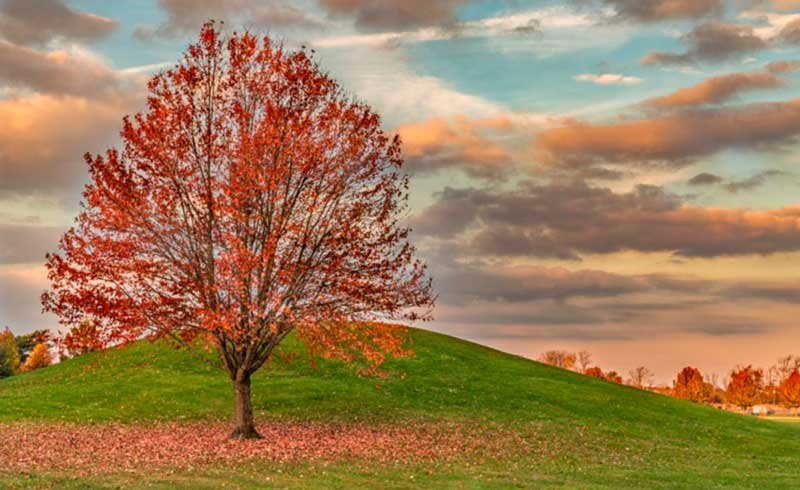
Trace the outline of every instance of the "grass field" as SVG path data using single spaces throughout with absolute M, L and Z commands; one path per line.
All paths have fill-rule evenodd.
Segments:
M 257 459 L 236 463 L 106 472 L 99 475 L 57 470 L 22 471 L 0 466 L 0 488 L 176 488 L 279 488 L 430 487 L 461 488 L 791 488 L 797 485 L 797 468 L 800 463 L 800 427 L 728 413 L 581 376 L 445 336 L 414 329 L 411 336 L 415 357 L 388 362 L 388 380 L 362 379 L 337 362 L 320 361 L 313 368 L 294 338 L 281 349 L 301 353 L 292 363 L 276 362 L 254 379 L 254 406 L 261 424 L 352 424 L 397 427 L 425 424 L 453 426 L 487 443 L 485 448 L 443 459 L 379 461 L 363 458 L 279 461 Z M 223 373 L 163 344 L 139 343 L 124 349 L 92 354 L 24 375 L 0 380 L 0 431 L 21 423 L 41 427 L 60 424 L 85 426 L 86 431 L 113 423 L 136 427 L 161 423 L 218 424 L 230 418 L 232 401 L 230 384 Z

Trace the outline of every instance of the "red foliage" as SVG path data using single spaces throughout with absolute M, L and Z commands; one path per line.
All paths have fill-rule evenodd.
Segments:
M 781 401 L 787 408 L 795 408 L 800 407 L 800 371 L 794 369 L 781 383 L 778 389 Z
M 701 373 L 697 368 L 691 367 L 684 367 L 678 374 L 674 383 L 673 393 L 676 398 L 692 401 L 698 403 L 702 403 L 708 401 L 711 395 L 711 386 L 705 382 Z
M 757 404 L 760 400 L 762 387 L 763 371 L 760 369 L 755 369 L 748 365 L 747 367 L 739 369 L 734 369 L 731 374 L 731 378 L 726 390 L 726 401 L 742 408 L 747 408 Z
M 605 379 L 605 375 L 602 370 L 602 369 L 596 366 L 588 368 L 584 371 L 584 375 L 601 379 Z
M 105 347 L 107 342 L 100 337 L 100 332 L 93 322 L 85 320 L 73 327 L 64 335 L 60 342 L 61 346 L 69 357 L 79 356 L 87 353 L 101 350 Z
M 403 354 L 404 329 L 385 326 L 384 321 L 428 319 L 433 302 L 431 284 L 400 220 L 406 209 L 408 178 L 402 172 L 400 142 L 381 131 L 378 114 L 345 95 L 337 83 L 321 71 L 305 51 L 292 52 L 266 38 L 235 34 L 224 40 L 210 22 L 178 66 L 150 80 L 147 112 L 125 119 L 121 135 L 124 148 L 86 159 L 91 177 L 76 228 L 69 230 L 60 241 L 63 254 L 48 255 L 47 265 L 52 287 L 43 297 L 44 306 L 68 326 L 89 319 L 104 343 L 126 343 L 146 336 L 171 338 L 189 348 L 197 336 L 210 336 L 237 391 L 237 425 L 253 436 L 249 394 L 250 379 L 285 336 L 295 329 L 312 351 L 374 368 L 388 355 Z
M 621 375 L 620 375 L 615 371 L 609 371 L 603 376 L 606 381 L 618 384 L 622 384 L 623 383 L 623 379 Z

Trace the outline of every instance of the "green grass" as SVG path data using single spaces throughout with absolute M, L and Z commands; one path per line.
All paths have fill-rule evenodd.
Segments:
M 236 488 L 279 487 L 324 488 L 385 487 L 528 488 L 532 487 L 583 488 L 790 488 L 797 485 L 797 469 L 800 462 L 800 427 L 733 414 L 581 376 L 445 336 L 414 329 L 411 336 L 415 357 L 388 362 L 385 369 L 390 375 L 387 380 L 363 379 L 338 363 L 322 361 L 311 367 L 297 339 L 289 339 L 281 351 L 301 353 L 292 363 L 275 363 L 255 377 L 253 389 L 257 419 L 389 422 L 413 420 L 466 422 L 491 437 L 491 427 L 513 427 L 540 442 L 554 441 L 559 449 L 551 457 L 537 458 L 524 454 L 499 460 L 438 464 L 431 467 L 408 465 L 374 465 L 363 462 L 316 466 L 312 463 L 287 465 L 252 464 L 235 467 L 208 467 L 168 474 L 114 475 L 96 479 L 53 473 L 34 475 L 3 473 L 0 461 L 0 487 L 107 488 L 130 486 L 218 488 L 224 484 Z M 229 419 L 233 393 L 224 372 L 202 364 L 186 353 L 161 344 L 138 343 L 124 349 L 89 355 L 28 374 L 0 380 L 0 421 L 67 421 L 81 423 Z

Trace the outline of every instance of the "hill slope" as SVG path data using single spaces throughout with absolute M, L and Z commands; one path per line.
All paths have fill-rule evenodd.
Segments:
M 386 380 L 357 378 L 348 367 L 324 360 L 312 368 L 296 338 L 288 340 L 281 353 L 299 352 L 298 358 L 290 363 L 276 362 L 254 378 L 254 404 L 257 420 L 299 420 L 383 423 L 442 420 L 473 424 L 476 431 L 491 431 L 496 427 L 519 429 L 543 444 L 557 444 L 557 456 L 534 460 L 522 455 L 514 461 L 491 461 L 469 468 L 444 468 L 439 472 L 419 474 L 429 485 L 470 480 L 477 488 L 488 473 L 494 482 L 514 486 L 545 485 L 593 488 L 647 487 L 680 488 L 786 488 L 796 484 L 796 470 L 800 460 L 800 427 L 740 416 L 581 376 L 452 338 L 414 329 L 411 336 L 415 357 L 391 361 L 385 368 L 391 376 Z M 228 419 L 231 411 L 231 387 L 223 372 L 202 364 L 186 353 L 161 344 L 138 343 L 120 350 L 88 355 L 28 374 L 0 380 L 0 422 L 34 421 L 40 423 L 59 421 L 81 423 Z M 367 484 L 380 477 L 398 484 L 393 474 L 412 468 L 373 467 L 369 472 L 333 465 L 316 482 L 323 486 Z M 245 486 L 264 484 L 264 480 L 237 481 L 232 474 L 212 470 L 214 477 L 203 474 L 211 489 L 222 480 Z M 280 481 L 290 486 L 297 474 L 287 470 Z M 20 475 L 6 475 L 10 484 L 24 485 Z M 314 486 L 307 476 L 302 485 Z M 204 486 L 197 480 L 190 486 Z

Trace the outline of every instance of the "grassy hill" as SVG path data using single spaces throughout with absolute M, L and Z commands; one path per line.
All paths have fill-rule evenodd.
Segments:
M 538 447 L 549 447 L 542 457 L 522 452 L 496 460 L 491 458 L 454 464 L 326 464 L 323 470 L 313 462 L 287 465 L 250 464 L 239 467 L 212 467 L 154 475 L 73 478 L 64 473 L 22 474 L 5 471 L 0 461 L 0 486 L 23 487 L 32 485 L 75 488 L 133 485 L 160 487 L 217 488 L 223 483 L 233 487 L 286 486 L 309 488 L 351 487 L 357 485 L 403 488 L 414 485 L 464 488 L 535 487 L 598 488 L 791 488 L 797 484 L 797 468 L 800 463 L 800 427 L 736 415 L 597 380 L 426 331 L 414 330 L 411 336 L 415 357 L 388 362 L 386 381 L 356 377 L 348 367 L 322 360 L 312 367 L 296 339 L 290 339 L 281 350 L 300 354 L 293 362 L 275 362 L 253 379 L 254 403 L 257 420 L 388 423 L 401 425 L 408 421 L 444 421 L 462 423 L 489 437 L 498 429 L 517 431 Z M 129 424 L 181 420 L 195 421 L 229 419 L 231 411 L 231 387 L 223 372 L 202 364 L 186 353 L 161 344 L 138 343 L 127 348 L 84 356 L 28 374 L 0 380 L 0 424 L 27 421 L 35 423 L 65 422 L 87 424 L 111 421 Z

